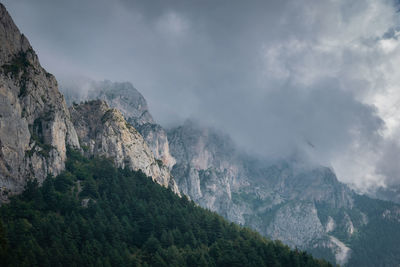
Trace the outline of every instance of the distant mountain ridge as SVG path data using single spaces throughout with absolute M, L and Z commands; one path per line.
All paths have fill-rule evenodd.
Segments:
M 395 216 L 390 218 L 382 214 L 397 214 L 398 205 L 388 203 L 359 196 L 347 186 L 339 182 L 332 169 L 322 166 L 313 166 L 294 159 L 266 162 L 258 158 L 241 152 L 227 134 L 189 120 L 182 125 L 166 130 L 152 120 L 142 124 L 135 123 L 141 119 L 128 114 L 142 114 L 143 112 L 129 110 L 125 109 L 124 117 L 137 127 L 151 147 L 156 158 L 158 152 L 154 141 L 146 137 L 167 133 L 164 143 L 168 145 L 168 154 L 174 159 L 170 165 L 171 172 L 181 193 L 188 196 L 201 206 L 217 212 L 232 221 L 252 228 L 272 239 L 278 239 L 291 246 L 308 250 L 318 257 L 324 257 L 332 262 L 350 266 L 378 266 L 391 265 L 400 261 L 395 255 L 399 252 L 396 244 L 400 244 L 395 233 L 400 230 L 400 225 Z M 144 98 L 140 95 L 138 102 L 131 98 L 138 94 L 132 85 L 120 87 L 120 83 L 105 82 L 103 89 L 97 89 L 100 96 L 92 96 L 104 100 L 115 107 L 122 106 L 122 102 L 143 103 Z M 382 230 L 385 234 L 386 243 L 377 248 L 373 245 L 377 225 L 385 225 Z M 375 203 L 377 205 L 363 205 L 368 202 Z M 120 95 L 118 88 L 123 88 Z M 134 110 L 135 105 L 128 106 Z M 64 92 L 68 93 L 68 89 L 64 88 Z M 132 90 L 132 95 L 126 91 Z M 147 113 L 152 117 L 147 107 Z M 374 247 L 377 252 L 371 251 Z
M 4 7 L 0 4 L 0 208 L 0 266 L 270 266 L 332 266 L 324 260 L 316 260 L 307 253 L 290 249 L 279 242 L 272 242 L 249 230 L 228 222 L 216 214 L 199 207 L 185 197 L 181 197 L 169 169 L 175 164 L 173 157 L 169 155 L 167 137 L 164 129 L 154 124 L 143 99 L 127 103 L 125 98 L 117 96 L 118 100 L 112 104 L 127 104 L 136 108 L 123 110 L 125 116 L 146 134 L 146 139 L 151 141 L 154 155 L 139 132 L 127 121 L 119 110 L 110 107 L 102 100 L 94 100 L 72 105 L 68 110 L 63 95 L 58 91 L 56 79 L 41 67 L 35 53 L 26 38 L 21 34 Z M 128 84 L 128 93 L 132 93 Z
M 134 170 L 140 170 L 145 174 L 160 184 L 166 187 L 170 187 L 173 192 L 180 194 L 177 186 L 169 171 L 168 167 L 161 163 L 157 162 L 142 136 L 138 133 L 136 129 L 127 122 L 119 110 L 110 108 L 104 101 L 98 100 L 94 100 L 77 105 L 73 105 L 70 109 L 71 119 L 77 132 L 81 146 L 87 156 L 93 155 L 98 156 L 105 156 L 112 159 L 117 167 L 128 168 Z
M 31 178 L 37 178 L 40 184 L 50 175 L 57 175 L 65 169 L 67 147 L 75 148 L 88 156 L 102 156 L 111 158 L 117 166 L 142 171 L 164 186 L 188 196 L 201 206 L 217 212 L 232 221 L 251 227 L 267 237 L 278 239 L 291 246 L 305 249 L 328 260 L 350 266 L 392 266 L 400 262 L 400 206 L 393 203 L 371 199 L 354 193 L 345 185 L 339 182 L 331 169 L 321 166 L 310 166 L 291 159 L 274 162 L 266 162 L 256 157 L 242 153 L 230 139 L 228 135 L 214 129 L 189 121 L 178 127 L 166 130 L 154 122 L 143 96 L 130 83 L 99 83 L 97 89 L 90 93 L 79 94 L 75 100 L 65 87 L 64 91 L 68 101 L 82 102 L 67 108 L 64 98 L 58 90 L 55 78 L 41 67 L 36 55 L 26 39 L 18 30 L 2 4 L 0 4 L 0 125 L 0 172 L 1 200 L 6 202 L 11 195 L 20 193 Z M 79 165 L 75 179 L 79 179 Z M 122 108 L 120 112 L 112 107 Z
M 60 90 L 65 94 L 67 103 L 70 107 L 74 103 L 96 99 L 106 101 L 110 107 L 118 109 L 129 123 L 133 125 L 142 135 L 153 152 L 156 159 L 162 160 L 163 164 L 170 168 L 175 164 L 175 160 L 171 155 L 169 151 L 169 145 L 166 132 L 160 125 L 155 122 L 150 112 L 145 98 L 128 82 L 120 83 L 107 81 L 97 82 L 86 79 L 82 82 L 68 83 L 67 85 L 61 86 Z
M 4 6 L 0 3 L 0 151 L 0 203 L 8 200 L 10 196 L 21 193 L 28 180 L 35 178 L 41 183 L 50 175 L 55 176 L 65 169 L 65 165 L 67 148 L 82 149 L 87 146 L 97 148 L 91 150 L 92 155 L 99 155 L 98 150 L 102 149 L 101 156 L 112 157 L 118 157 L 117 162 L 118 166 L 142 171 L 164 186 L 172 186 L 173 191 L 178 192 L 168 168 L 161 162 L 157 162 L 141 135 L 137 131 L 126 126 L 128 124 L 119 112 L 100 104 L 98 111 L 108 112 L 109 117 L 105 117 L 94 122 L 95 116 L 89 117 L 78 111 L 86 109 L 86 104 L 73 108 L 73 121 L 63 96 L 59 91 L 57 82 L 54 76 L 42 68 L 36 55 L 25 36 L 20 33 Z M 96 126 L 98 130 L 103 130 L 103 136 L 96 136 L 85 143 L 81 144 L 85 139 L 84 131 L 88 130 L 89 135 L 91 129 L 84 128 L 85 125 Z M 127 139 L 131 142 L 131 148 L 122 145 Z M 140 159 L 134 160 L 132 154 Z M 76 127 L 80 130 L 78 136 Z M 101 115 L 99 113 L 89 115 Z M 144 110 L 148 109 L 143 105 Z

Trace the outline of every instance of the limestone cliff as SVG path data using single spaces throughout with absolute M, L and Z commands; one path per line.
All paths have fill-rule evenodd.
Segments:
M 139 132 L 130 124 L 125 120 L 121 112 L 116 109 L 110 108 L 104 101 L 98 100 L 94 100 L 70 107 L 71 118 L 77 132 L 81 146 L 87 155 L 105 156 L 113 160 L 117 166 L 124 168 L 126 167 L 135 170 L 140 170 L 155 181 L 160 184 L 166 187 L 170 187 L 174 192 L 178 193 L 178 189 L 174 180 L 171 176 L 168 168 L 159 161 L 155 159 L 152 152 Z
M 34 177 L 41 181 L 49 174 L 57 175 L 64 167 L 67 146 L 79 147 L 78 139 L 73 126 L 69 119 L 69 112 L 63 97 L 58 90 L 56 78 L 41 67 L 37 56 L 26 37 L 20 33 L 4 6 L 0 3 L 0 146 L 0 172 L 1 200 L 6 200 L 8 195 L 21 192 L 27 180 Z
M 243 171 L 237 161 L 236 152 L 231 141 L 228 136 L 221 135 L 214 132 L 207 128 L 202 128 L 190 121 L 186 121 L 184 125 L 168 131 L 168 136 L 172 155 L 176 158 L 177 162 L 171 171 L 176 178 L 180 191 L 188 196 L 203 207 L 216 211 L 232 220 L 240 223 L 244 223 L 244 219 L 240 216 L 228 215 L 235 210 L 232 206 L 232 187 L 238 187 L 240 183 L 248 183 L 242 176 Z
M 65 82 L 61 89 L 67 97 L 67 102 L 70 106 L 74 102 L 78 103 L 84 101 L 98 99 L 106 101 L 109 106 L 120 110 L 126 120 L 134 126 L 141 134 L 154 154 L 155 158 L 161 160 L 169 169 L 175 164 L 175 160 L 171 155 L 169 151 L 169 144 L 167 135 L 164 129 L 158 124 L 154 120 L 150 112 L 146 101 L 142 94 L 135 89 L 131 83 L 126 82 L 120 83 L 107 81 L 97 82 L 81 78 L 73 82 Z
M 333 237 L 329 231 L 325 230 L 326 220 L 319 215 L 325 210 L 351 210 L 353 206 L 353 193 L 344 185 L 338 182 L 333 172 L 328 168 L 317 166 L 308 166 L 292 160 L 271 162 L 261 160 L 239 151 L 228 136 L 213 129 L 201 126 L 193 121 L 186 121 L 183 125 L 169 130 L 168 135 L 172 155 L 176 158 L 177 162 L 172 171 L 182 193 L 186 194 L 202 206 L 217 212 L 232 221 L 248 226 L 273 239 L 278 239 L 291 246 L 315 251 L 322 250 L 340 258 L 338 262 L 343 263 L 347 261 L 350 250 L 346 247 L 342 248 L 333 241 Z M 336 224 L 345 225 L 354 222 L 348 217 L 336 217 Z M 341 230 L 351 235 L 354 232 L 343 226 Z M 355 225 L 360 226 L 362 222 L 354 221 Z

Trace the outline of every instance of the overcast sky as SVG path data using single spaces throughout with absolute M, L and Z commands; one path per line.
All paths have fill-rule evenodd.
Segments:
M 77 75 L 86 76 L 97 80 L 130 81 L 145 97 L 156 120 L 165 126 L 178 123 L 188 117 L 194 117 L 228 131 L 241 146 L 268 157 L 284 157 L 296 151 L 308 154 L 309 158 L 334 168 L 340 180 L 365 190 L 376 185 L 400 183 L 400 71 L 399 8 L 394 1 L 352 0 L 300 0 L 250 1 L 184 0 L 180 1 L 78 0 L 2 0 L 22 32 L 28 36 L 44 67 L 61 81 Z

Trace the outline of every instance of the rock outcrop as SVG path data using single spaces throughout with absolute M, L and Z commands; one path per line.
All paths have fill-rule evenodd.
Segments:
M 110 107 L 118 109 L 131 124 L 135 127 L 148 123 L 153 124 L 155 123 L 152 116 L 149 111 L 147 103 L 144 97 L 133 87 L 131 83 L 127 82 L 117 83 L 119 82 L 102 81 L 104 82 L 92 82 L 92 86 L 88 93 L 87 99 L 98 99 L 106 101 Z
M 168 136 L 171 152 L 177 162 L 171 171 L 174 176 L 182 193 L 186 194 L 197 203 L 224 216 L 230 220 L 250 227 L 272 239 L 278 239 L 291 246 L 311 250 L 323 250 L 341 259 L 342 264 L 349 258 L 343 257 L 343 249 L 338 244 L 330 232 L 332 226 L 326 227 L 328 223 L 322 215 L 325 210 L 351 210 L 353 206 L 353 192 L 344 185 L 337 181 L 336 176 L 329 168 L 318 166 L 309 166 L 293 160 L 270 162 L 263 161 L 240 152 L 228 136 L 210 128 L 203 127 L 193 121 L 186 121 L 184 125 L 168 130 Z M 347 233 L 353 224 L 349 216 L 335 218 L 341 226 L 340 230 Z M 353 223 L 359 225 L 359 221 Z M 346 250 L 347 256 L 350 251 Z
M 70 107 L 71 118 L 79 138 L 81 146 L 87 155 L 104 156 L 113 160 L 118 167 L 127 168 L 134 170 L 140 170 L 155 181 L 160 184 L 166 187 L 170 187 L 175 193 L 179 193 L 175 182 L 170 173 L 168 168 L 159 161 L 155 159 L 152 152 L 139 132 L 130 124 L 125 119 L 120 111 L 109 107 L 104 101 L 98 100 L 94 100 Z
M 79 144 L 77 136 L 73 126 L 69 119 L 70 115 L 62 94 L 58 91 L 56 78 L 42 68 L 36 55 L 26 37 L 20 33 L 4 6 L 0 3 L 0 146 L 0 172 L 1 200 L 5 201 L 9 195 L 21 192 L 28 178 L 37 178 L 41 183 L 49 174 L 56 175 L 64 168 L 67 146 L 78 148 Z
M 73 83 L 70 82 L 61 88 L 63 92 L 67 97 L 67 103 L 71 106 L 74 102 L 77 103 L 84 101 L 99 99 L 105 101 L 110 107 L 118 109 L 129 123 L 133 125 L 141 134 L 154 154 L 155 158 L 162 161 L 164 165 L 171 169 L 175 163 L 175 159 L 170 155 L 168 138 L 165 130 L 158 124 L 154 120 L 150 112 L 146 101 L 142 94 L 135 89 L 131 83 L 125 82 L 121 83 L 108 81 L 96 82 L 88 80 L 84 80 Z
M 237 162 L 236 153 L 231 140 L 228 136 L 216 133 L 208 128 L 202 128 L 192 121 L 186 121 L 184 125 L 170 130 L 168 136 L 171 152 L 177 162 L 173 167 L 172 172 L 175 177 L 181 192 L 189 196 L 190 198 L 204 207 L 218 212 L 229 219 L 240 223 L 244 223 L 242 216 L 230 215 L 232 211 L 236 210 L 232 204 L 232 189 L 239 187 L 239 183 L 248 183 L 243 177 L 243 171 L 241 167 Z

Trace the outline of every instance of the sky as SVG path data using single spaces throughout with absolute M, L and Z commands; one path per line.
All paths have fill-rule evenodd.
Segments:
M 180 123 L 187 118 L 195 118 L 228 132 L 242 148 L 268 158 L 284 158 L 300 152 L 307 160 L 332 167 L 340 180 L 363 192 L 382 186 L 400 185 L 400 43 L 400 25 L 399 4 L 393 0 L 281 0 L 277 1 L 201 0 L 156 0 L 152 1 L 118 0 L 2 0 L 22 32 L 27 36 L 45 68 L 56 76 L 60 83 L 82 76 L 97 80 L 130 81 L 146 98 L 154 118 L 166 127 Z

